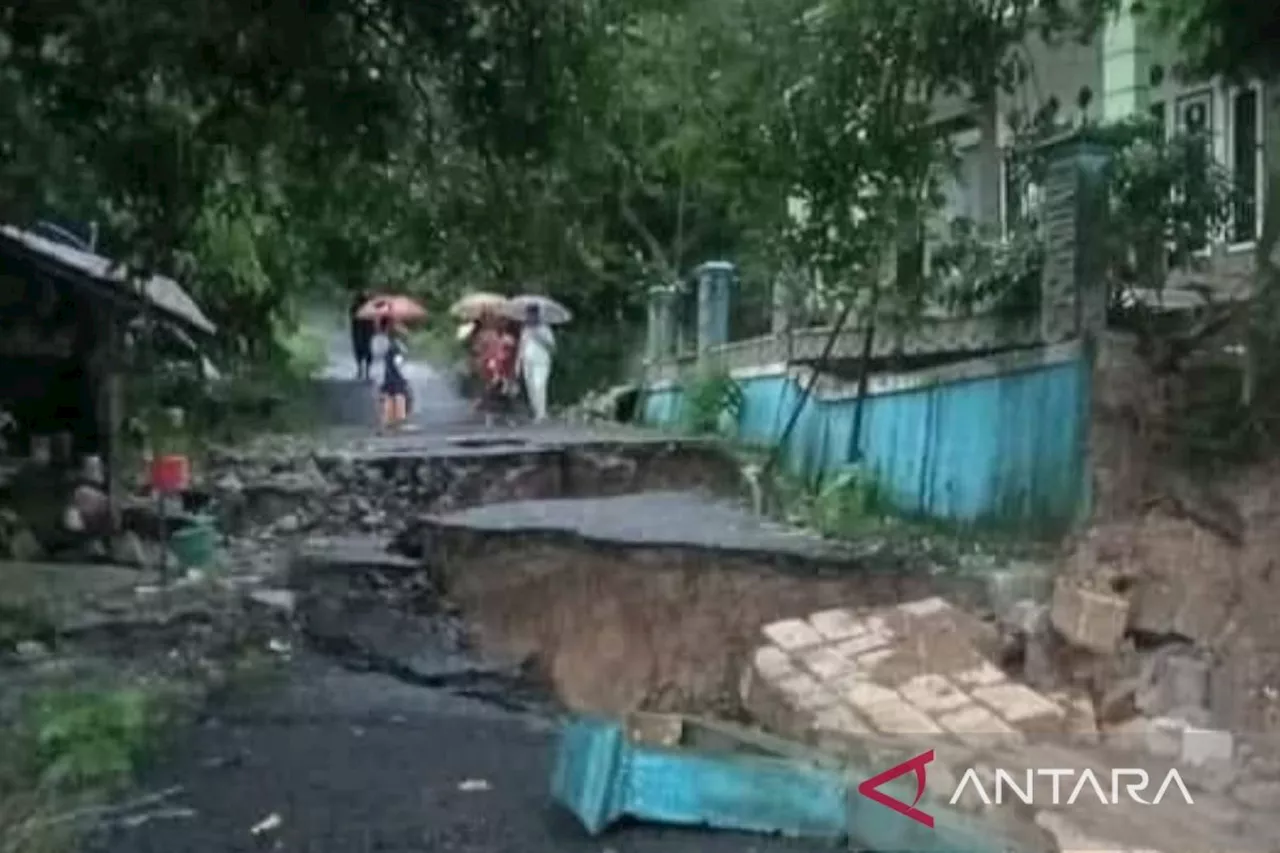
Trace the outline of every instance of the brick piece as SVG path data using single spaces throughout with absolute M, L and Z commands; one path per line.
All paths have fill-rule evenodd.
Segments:
M 977 667 L 956 673 L 951 674 L 952 679 L 964 687 L 975 687 L 990 686 L 1002 683 L 1007 680 L 1004 672 L 989 662 L 984 661 Z
M 972 703 L 970 697 L 945 677 L 934 673 L 928 673 L 912 678 L 898 688 L 903 697 L 916 706 L 929 713 L 938 713 L 952 711 Z
M 775 622 L 765 626 L 762 630 L 766 637 L 785 651 L 793 651 L 804 648 L 820 645 L 824 642 L 824 638 L 806 621 L 801 619 L 789 619 Z
M 806 674 L 798 674 L 774 682 L 775 687 L 797 708 L 805 710 L 817 710 L 836 704 L 839 700 L 834 692 L 816 679 Z
M 839 680 L 833 685 L 843 700 L 859 711 L 869 706 L 889 702 L 902 702 L 902 697 L 896 691 L 870 681 L 856 677 Z
M 860 654 L 856 657 L 855 662 L 859 670 L 869 677 L 874 677 L 876 668 L 883 662 L 893 657 L 895 653 L 891 648 L 881 648 Z
M 1064 709 L 1025 685 L 1013 683 L 1008 683 L 973 689 L 972 696 L 992 708 L 998 715 L 1023 730 L 1039 730 L 1056 725 L 1060 727 L 1065 717 Z
M 815 731 L 823 731 L 851 735 L 867 735 L 872 734 L 872 730 L 866 721 L 843 704 L 831 706 L 820 711 L 814 716 L 813 727 Z
M 902 612 L 913 618 L 927 618 L 951 610 L 951 606 L 946 600 L 939 597 L 933 597 L 924 599 L 902 603 L 898 606 Z
M 1120 596 L 1086 589 L 1061 577 L 1056 583 L 1050 617 L 1054 628 L 1071 644 L 1098 653 L 1111 653 L 1117 648 L 1126 628 L 1130 605 L 1128 599 Z
M 788 655 L 782 649 L 772 645 L 765 645 L 757 649 L 754 654 L 752 664 L 756 672 L 765 677 L 781 678 L 796 673 L 795 667 Z
M 893 638 L 888 632 L 870 630 L 864 633 L 839 643 L 833 647 L 836 652 L 851 660 L 856 659 L 867 652 L 886 647 Z
M 986 749 L 996 746 L 1016 745 L 1023 742 L 1023 735 L 987 708 L 974 704 L 951 712 L 939 715 L 936 720 L 946 730 L 957 736 L 969 746 L 979 749 Z
M 866 628 L 865 623 L 858 620 L 850 610 L 845 608 L 838 608 L 811 614 L 808 620 L 818 633 L 828 640 L 835 641 L 847 639 L 865 632 Z
M 892 632 L 883 616 L 878 614 L 872 614 L 862 618 L 863 633 L 870 633 L 892 637 Z
M 831 646 L 820 646 L 797 653 L 797 657 L 804 667 L 822 680 L 831 680 L 853 674 L 857 668 L 854 661 L 836 652 Z
M 1208 729 L 1189 726 L 1182 731 L 1181 762 L 1198 767 L 1228 764 L 1234 757 L 1234 738 L 1230 731 Z
M 1137 717 L 1112 727 L 1106 732 L 1106 743 L 1114 748 L 1145 753 L 1159 757 L 1175 759 L 1180 755 L 1183 743 L 1183 734 L 1188 726 L 1185 721 L 1174 718 L 1149 718 Z
M 897 699 L 867 706 L 860 709 L 875 729 L 885 734 L 894 735 L 940 735 L 944 733 L 929 715 L 902 699 Z

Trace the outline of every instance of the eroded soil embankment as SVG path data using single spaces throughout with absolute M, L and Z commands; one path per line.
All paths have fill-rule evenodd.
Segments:
M 438 571 L 451 599 L 462 609 L 474 641 L 488 654 L 532 656 L 564 703 L 573 709 L 617 713 L 635 709 L 697 711 L 737 717 L 740 670 L 766 623 L 831 607 L 891 604 L 936 593 L 925 572 L 903 565 L 825 567 L 828 576 L 817 575 L 818 567 L 798 558 L 781 559 L 677 547 L 601 545 L 570 536 L 541 534 L 478 535 L 453 531 L 438 534 Z

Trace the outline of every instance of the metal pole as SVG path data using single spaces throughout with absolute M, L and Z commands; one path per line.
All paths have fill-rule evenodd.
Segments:
M 788 422 L 779 440 L 772 449 L 761 472 L 762 481 L 771 473 L 796 424 L 803 409 L 809 399 L 816 384 L 819 373 L 827 364 L 836 341 L 852 310 L 852 300 L 848 300 L 843 308 L 825 343 L 824 348 L 804 387 L 800 398 L 795 405 Z

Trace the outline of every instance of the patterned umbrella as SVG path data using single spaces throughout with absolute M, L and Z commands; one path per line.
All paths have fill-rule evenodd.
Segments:
M 563 305 L 547 296 L 532 294 L 525 294 L 511 298 L 508 302 L 509 306 L 508 316 L 518 320 L 524 320 L 527 312 L 531 306 L 536 306 L 544 323 L 557 325 L 569 323 L 572 319 L 572 313 Z
M 499 294 L 488 292 L 472 292 L 462 297 L 450 307 L 449 312 L 455 318 L 465 321 L 473 321 L 480 318 L 484 313 L 508 313 L 508 301 L 506 297 Z
M 388 321 L 395 323 L 410 322 L 424 320 L 428 313 L 420 304 L 408 296 L 400 295 L 380 295 L 369 300 L 357 311 L 357 318 L 365 320 Z

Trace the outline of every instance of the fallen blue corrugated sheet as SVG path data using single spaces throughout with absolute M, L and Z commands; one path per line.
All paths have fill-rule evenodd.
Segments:
M 565 724 L 560 734 L 551 785 L 553 799 L 576 815 L 590 835 L 600 834 L 624 817 L 659 823 L 771 834 L 849 844 L 864 850 L 929 853 L 1020 853 L 1010 837 L 976 820 L 945 809 L 934 809 L 935 826 L 930 828 L 856 793 L 859 773 L 803 761 L 793 756 L 697 751 L 632 742 L 620 721 L 578 717 Z M 904 786 L 885 785 L 892 795 L 910 802 L 913 793 Z
M 624 816 L 670 824 L 714 827 L 839 841 L 847 837 L 846 788 L 842 775 L 778 758 L 758 756 L 707 756 L 671 748 L 632 744 L 621 722 L 581 718 L 567 723 L 562 731 L 552 783 L 553 797 L 575 813 L 589 832 L 598 834 Z

